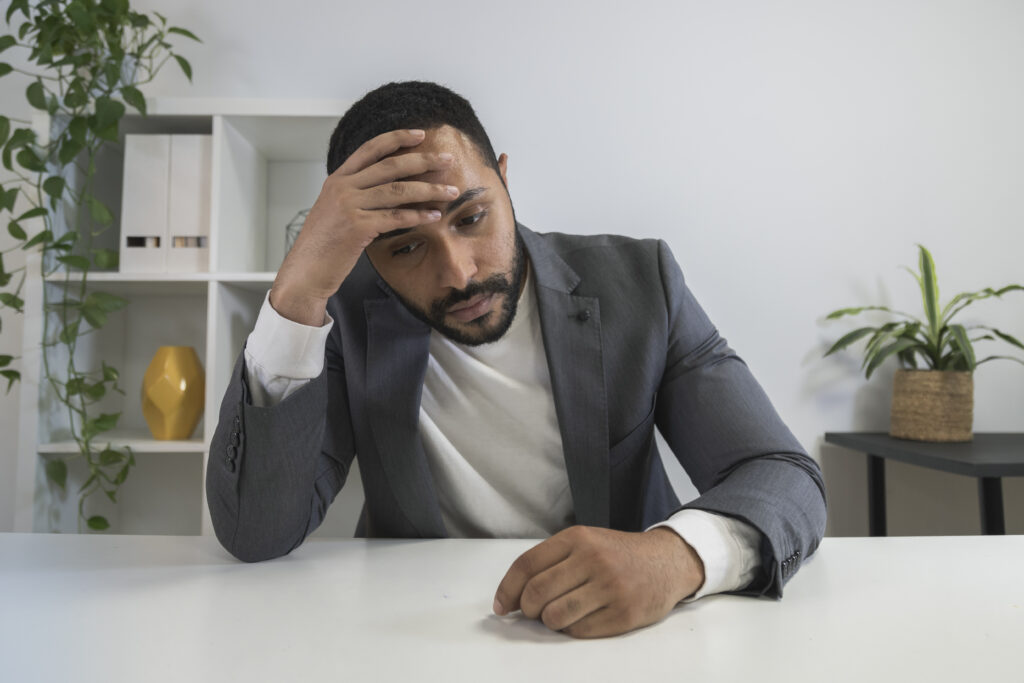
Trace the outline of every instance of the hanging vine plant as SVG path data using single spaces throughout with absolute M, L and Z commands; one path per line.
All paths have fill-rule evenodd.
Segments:
M 44 383 L 66 411 L 68 429 L 79 450 L 70 458 L 82 458 L 90 475 L 78 490 L 78 527 L 101 531 L 110 527 L 106 517 L 86 514 L 85 502 L 100 491 L 113 502 L 136 460 L 131 450 L 102 439 L 117 426 L 120 414 L 98 412 L 96 404 L 112 391 L 121 393 L 118 369 L 102 360 L 98 367 L 80 367 L 74 355 L 80 339 L 104 327 L 110 314 L 127 306 L 127 300 L 89 287 L 90 271 L 117 269 L 119 252 L 93 244 L 114 223 L 111 211 L 94 193 L 98 154 L 105 146 L 118 144 L 121 122 L 128 106 L 146 116 L 146 102 L 139 88 L 152 80 L 172 58 L 191 82 L 192 68 L 185 58 L 175 53 L 169 40 L 175 35 L 199 41 L 189 30 L 173 26 L 157 11 L 150 16 L 132 10 L 127 0 L 44 0 L 31 5 L 28 0 L 11 0 L 4 20 L 12 33 L 0 36 L 0 53 L 19 48 L 27 51 L 28 70 L 0 61 L 0 78 L 16 72 L 31 78 L 24 95 L 32 108 L 48 114 L 49 134 L 38 134 L 29 121 L 0 113 L 0 142 L 3 167 L 15 177 L 0 184 L 0 216 L 7 214 L 7 230 L 14 244 L 0 253 L 0 313 L 24 311 L 23 292 L 28 272 L 24 266 L 5 270 L 3 256 L 17 250 L 40 252 L 44 282 L 59 282 L 60 286 L 43 287 L 42 373 Z M 51 484 L 66 492 L 68 469 L 66 458 L 48 458 L 45 470 Z M 0 355 L 0 376 L 7 380 L 7 392 L 21 377 L 16 356 Z

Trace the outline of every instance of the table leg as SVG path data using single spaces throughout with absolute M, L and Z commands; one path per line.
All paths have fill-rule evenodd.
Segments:
M 887 536 L 885 485 L 885 472 L 884 459 L 879 456 L 868 454 L 868 485 L 869 507 L 869 532 L 871 536 Z
M 986 535 L 1005 535 L 1005 529 L 1001 477 L 979 477 L 979 497 L 981 516 L 982 533 Z

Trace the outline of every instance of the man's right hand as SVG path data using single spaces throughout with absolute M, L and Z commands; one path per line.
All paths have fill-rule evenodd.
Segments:
M 407 205 L 428 202 L 450 202 L 458 196 L 460 190 L 446 185 L 403 179 L 429 172 L 446 169 L 452 162 L 452 155 L 414 152 L 389 157 L 402 148 L 414 147 L 426 139 L 424 130 L 395 130 L 380 135 L 364 143 L 327 179 L 296 240 L 278 272 L 271 293 L 271 305 L 283 317 L 302 324 L 316 326 L 323 324 L 327 302 L 351 271 L 364 250 L 378 235 L 401 228 L 409 228 L 439 220 L 442 214 L 436 210 L 401 208 Z

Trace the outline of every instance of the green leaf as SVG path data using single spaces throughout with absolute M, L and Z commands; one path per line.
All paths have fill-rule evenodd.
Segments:
M 54 198 L 59 199 L 63 194 L 66 185 L 64 179 L 59 176 L 51 176 L 44 181 L 42 187 L 43 191 L 48 195 Z
M 34 152 L 27 148 L 21 148 L 16 156 L 17 162 L 24 168 L 32 172 L 38 173 L 45 170 L 45 164 Z
M 14 207 L 18 196 L 18 187 L 13 187 L 8 190 L 4 190 L 0 189 L 0 211 L 5 210 L 13 212 Z
M 88 122 L 86 117 L 80 116 L 75 116 L 68 125 L 68 132 L 72 140 L 80 146 L 85 146 L 88 127 Z
M 103 398 L 106 393 L 106 386 L 101 382 L 100 382 L 88 386 L 83 393 L 92 401 L 97 401 Z
M 19 216 L 17 220 L 21 221 L 42 216 L 46 216 L 49 212 L 43 207 L 36 207 L 28 210 Z
M 951 345 L 956 346 L 962 355 L 966 363 L 967 370 L 973 371 L 976 366 L 976 358 L 967 331 L 962 325 L 954 324 L 949 327 L 952 337 Z
M 109 366 L 104 362 L 102 365 L 102 370 L 105 381 L 116 381 L 119 377 L 119 373 L 115 367 Z
M 85 388 L 86 382 L 85 378 L 81 377 L 75 377 L 67 381 L 65 385 L 65 390 L 68 396 L 73 396 L 81 394 Z
M 111 502 L 116 504 L 117 500 L 116 499 L 116 491 L 104 489 L 104 492 L 111 501 Z
M 123 86 L 120 91 L 125 101 L 126 102 L 142 114 L 146 115 L 147 112 L 145 99 L 141 92 L 136 88 L 132 86 Z
M 865 311 L 883 311 L 910 318 L 916 320 L 913 316 L 881 306 L 866 306 L 862 307 L 846 308 L 834 311 L 826 316 L 826 320 L 837 319 L 847 315 L 855 315 Z
M 15 239 L 20 240 L 25 240 L 27 236 L 25 232 L 15 220 L 11 220 L 8 225 L 8 231 L 11 236 Z
M 1014 361 L 1020 363 L 1024 366 L 1024 360 L 1015 357 L 1005 356 L 997 356 L 999 355 L 987 357 L 980 361 L 978 361 L 977 365 L 981 365 L 981 364 L 992 360 L 1001 359 L 1009 360 Z
M 100 329 L 105 325 L 107 318 L 106 314 L 96 306 L 83 305 L 81 309 L 81 314 L 93 329 Z
M 58 340 L 63 344 L 67 345 L 77 338 L 79 327 L 79 321 L 77 320 L 65 326 L 58 335 Z
M 937 338 L 940 327 L 939 304 L 939 292 L 934 261 L 929 251 L 922 245 L 918 244 L 919 248 L 919 269 L 921 273 L 920 283 L 922 291 L 926 316 L 929 326 L 929 335 L 933 340 Z
M 7 140 L 10 133 L 10 120 L 5 116 L 0 116 L 0 145 L 3 145 Z
M 10 370 L 0 370 L 0 375 L 8 380 L 7 388 L 6 389 L 6 393 L 10 394 L 9 393 L 15 381 L 20 381 L 20 374 L 18 371 Z
M 10 24 L 15 11 L 21 11 L 26 18 L 30 18 L 29 13 L 29 0 L 11 0 L 11 3 L 7 11 L 5 20 L 7 24 Z M 23 24 L 24 26 L 28 24 Z
M 21 312 L 23 310 L 24 302 L 21 298 L 14 294 L 7 292 L 0 292 L 0 303 Z
M 128 305 L 129 301 L 123 298 L 110 294 L 102 292 L 93 292 L 87 298 L 85 304 L 95 306 L 106 313 L 114 312 L 123 308 Z
M 13 35 L 5 35 L 0 38 L 0 52 L 4 51 L 15 45 L 17 41 Z
M 876 328 L 868 327 L 864 327 L 853 331 L 845 335 L 838 340 L 823 356 L 826 357 L 837 351 L 845 348 L 870 333 L 875 332 Z
M 91 420 L 87 420 L 83 428 L 83 438 L 91 438 L 100 433 L 113 430 L 116 426 L 121 413 L 116 413 L 112 414 L 102 414 L 97 418 Z
M 107 448 L 99 454 L 99 461 L 101 466 L 108 466 L 118 464 L 125 460 L 125 455 L 117 450 Z
M 89 259 L 83 256 L 70 254 L 68 255 L 57 256 L 57 260 L 73 268 L 84 271 L 89 269 L 91 265 Z
M 0 63 L 0 77 L 5 76 L 13 71 L 13 67 L 7 63 Z
M 203 42 L 191 32 L 186 29 L 179 27 L 171 27 L 166 31 L 170 34 L 177 34 L 185 36 L 197 42 Z
M 84 144 L 78 142 L 73 139 L 65 139 L 61 145 L 58 155 L 58 159 L 62 165 L 67 165 L 71 163 L 84 148 Z
M 1010 335 L 997 329 L 985 326 L 977 326 L 978 328 L 990 330 L 991 332 L 1004 341 L 1024 350 L 1024 343 Z
M 110 211 L 104 204 L 94 197 L 90 196 L 86 199 L 89 206 L 91 218 L 102 225 L 108 225 L 112 223 L 113 217 Z
M 9 355 L 4 355 L 0 354 L 0 367 L 4 367 L 8 366 L 13 359 L 13 356 Z
M 113 482 L 115 485 L 119 486 L 124 483 L 127 478 L 130 468 L 131 464 L 126 464 L 119 471 L 115 478 Z
M 917 344 L 915 341 L 906 339 L 898 339 L 898 340 L 880 350 L 874 357 L 868 365 L 866 369 L 866 378 L 870 379 L 871 374 L 890 356 Z
M 58 459 L 52 459 L 47 462 L 45 468 L 47 478 L 63 490 L 66 490 L 67 466 L 64 460 Z
M 96 267 L 102 270 L 116 269 L 119 264 L 119 253 L 115 249 L 92 249 L 94 263 L 96 264 Z
M 175 59 L 190 82 L 192 81 L 192 70 L 191 66 L 188 61 L 184 58 L 178 55 L 174 55 Z
M 53 238 L 51 230 L 44 230 L 31 238 L 22 248 L 23 250 L 27 250 L 39 244 L 51 242 Z
M 97 133 L 101 130 L 116 125 L 123 116 L 125 112 L 125 107 L 123 103 L 104 96 L 96 98 L 95 109 L 95 124 L 93 128 Z
M 27 87 L 26 92 L 26 97 L 30 105 L 36 109 L 47 110 L 46 92 L 41 80 L 36 80 Z
M 96 515 L 88 518 L 87 524 L 90 529 L 100 531 L 108 529 L 110 525 L 106 518 L 100 515 Z
M 862 366 L 862 370 L 866 367 L 881 347 L 889 338 L 898 336 L 896 329 L 901 323 L 890 322 L 883 325 L 877 329 L 868 342 L 865 348 L 865 357 Z

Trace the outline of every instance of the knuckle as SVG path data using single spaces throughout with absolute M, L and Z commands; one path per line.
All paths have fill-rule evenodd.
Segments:
M 388 210 L 388 214 L 390 218 L 394 221 L 399 222 L 403 220 L 405 215 L 403 210 L 398 208 L 393 208 Z
M 552 630 L 559 631 L 565 626 L 565 615 L 558 604 L 552 603 L 544 608 L 540 615 L 540 619 L 545 626 Z
M 398 181 L 393 181 L 388 184 L 388 188 L 391 193 L 397 195 L 401 196 L 406 194 L 406 188 L 404 184 Z

